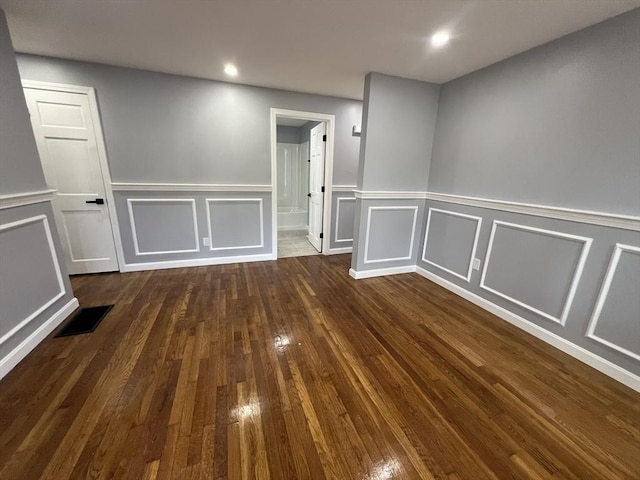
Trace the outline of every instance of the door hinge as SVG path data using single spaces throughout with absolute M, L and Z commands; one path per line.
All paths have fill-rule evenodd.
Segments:
M 325 186 L 322 186 L 321 188 L 321 192 L 324 193 L 325 191 Z
M 320 233 L 319 238 L 322 239 L 323 239 L 323 233 Z
M 326 142 L 327 140 L 327 136 L 325 133 L 322 138 L 323 142 Z

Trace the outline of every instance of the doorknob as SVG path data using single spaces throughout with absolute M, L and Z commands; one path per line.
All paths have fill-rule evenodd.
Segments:
M 95 204 L 102 205 L 106 202 L 103 201 L 105 200 L 101 198 L 97 198 L 97 199 L 89 201 L 87 201 L 84 203 L 91 204 Z
M 311 197 L 311 193 L 308 193 L 307 196 L 310 197 Z

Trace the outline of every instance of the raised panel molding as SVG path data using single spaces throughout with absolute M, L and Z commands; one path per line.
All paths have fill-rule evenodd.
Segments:
M 0 338 L 0 345 L 3 344 L 20 330 L 36 318 L 43 312 L 64 296 L 66 292 L 62 275 L 49 224 L 48 219 L 46 215 L 39 215 L 0 225 L 0 233 L 10 230 L 23 227 L 33 223 L 42 222 L 49 251 L 54 268 L 59 289 L 59 292 L 46 302 L 35 310 L 33 312 Z
M 487 252 L 485 256 L 485 264 L 482 273 L 480 283 L 481 288 L 507 300 L 545 318 L 564 326 L 566 322 L 584 267 L 593 240 L 590 238 L 573 235 L 560 232 L 536 228 L 523 225 L 494 220 L 492 226 Z M 583 243 L 578 264 L 575 268 L 570 288 L 565 300 L 561 315 L 559 318 L 536 308 L 486 285 L 485 280 L 490 263 L 496 230 L 501 226 L 549 236 L 581 242 Z
M 178 253 L 184 253 L 199 252 L 199 237 L 197 223 L 197 216 L 196 212 L 195 199 L 173 198 L 128 198 L 127 205 L 135 252 L 136 256 L 154 255 Z M 136 230 L 135 217 L 133 206 L 134 203 L 190 203 L 194 229 L 194 242 L 195 248 L 191 249 L 158 251 L 140 252 L 139 245 L 138 235 Z
M 595 334 L 596 328 L 605 303 L 622 254 L 625 251 L 633 254 L 640 255 L 640 248 L 638 247 L 617 243 L 611 258 L 588 326 L 586 336 L 631 358 L 640 361 L 640 355 L 616 344 L 600 337 Z M 640 324 L 640 317 L 638 321 Z
M 210 242 L 209 251 L 232 250 L 255 248 L 264 248 L 264 223 L 263 202 L 262 198 L 222 198 L 214 199 L 206 198 L 206 208 L 208 231 Z M 211 214 L 210 203 L 214 202 L 248 202 L 257 203 L 259 211 L 260 233 L 260 243 L 252 245 L 243 245 L 223 247 L 213 247 L 213 231 L 211 223 Z
M 425 238 L 422 256 L 422 260 L 427 263 L 436 267 L 468 282 L 470 281 L 472 273 L 473 261 L 475 257 L 480 230 L 481 228 L 482 218 L 456 212 L 433 208 L 429 208 L 428 213 L 427 223 L 425 231 Z M 476 226 L 472 250 L 471 253 L 468 264 L 467 275 L 464 276 L 445 267 L 427 259 L 426 255 L 432 211 L 446 215 L 447 215 L 469 219 L 476 221 Z
M 335 237 L 334 239 L 335 243 L 352 242 L 354 238 L 344 239 L 340 239 L 338 236 L 339 225 L 340 211 L 340 201 L 356 201 L 355 197 L 337 197 L 336 204 L 335 232 Z
M 365 237 L 365 242 L 364 263 L 366 264 L 388 262 L 394 261 L 409 260 L 412 258 L 413 250 L 413 246 L 415 238 L 415 233 L 417 221 L 418 206 L 370 206 L 368 209 Z M 403 211 L 413 211 L 413 221 L 408 255 L 403 257 L 399 257 L 376 259 L 368 259 L 369 252 L 370 232 L 372 213 L 376 211 Z

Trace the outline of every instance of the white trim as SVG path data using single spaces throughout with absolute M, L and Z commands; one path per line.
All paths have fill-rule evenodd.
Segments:
M 425 238 L 422 256 L 423 261 L 438 268 L 467 282 L 470 282 L 473 269 L 473 261 L 475 257 L 482 222 L 482 218 L 480 217 L 434 208 L 429 208 L 428 213 L 427 223 L 425 231 Z M 471 219 L 476 221 L 476 227 L 472 250 L 467 269 L 467 275 L 465 276 L 451 270 L 436 263 L 426 259 L 426 252 L 428 241 L 430 223 L 432 211 L 447 215 Z
M 358 186 L 354 185 L 333 185 L 332 188 L 335 191 L 348 192 L 352 192 L 356 190 Z
M 640 355 L 602 338 L 594 333 L 608 295 L 622 252 L 627 251 L 640 255 L 640 247 L 638 247 L 617 243 L 609 263 L 601 289 L 587 329 L 586 336 L 623 354 L 640 362 Z
M 546 205 L 534 204 L 467 196 L 430 192 L 368 191 L 354 190 L 356 198 L 367 199 L 423 199 L 490 209 L 569 221 L 637 231 L 640 231 L 640 217 L 636 216 L 584 210 Z
M 406 199 L 426 199 L 426 192 L 396 191 L 368 191 L 354 190 L 354 194 L 356 198 L 363 199 L 383 199 L 387 200 Z
M 206 201 L 206 210 L 209 241 L 210 245 L 209 248 L 210 251 L 231 250 L 243 249 L 260 248 L 264 248 L 264 229 L 263 206 L 263 198 L 215 198 L 217 199 L 207 198 Z M 210 202 L 258 202 L 260 221 L 260 244 L 256 245 L 221 247 L 213 247 L 213 238 L 212 236 L 213 232 L 211 224 Z
M 347 239 L 339 239 L 338 236 L 339 217 L 340 211 L 340 202 L 345 200 L 352 201 L 356 201 L 355 197 L 336 197 L 336 207 L 335 230 L 335 240 L 334 238 L 335 243 L 349 242 L 353 242 L 353 238 Z
M 136 256 L 154 255 L 180 253 L 200 252 L 199 236 L 197 224 L 197 217 L 195 199 L 175 198 L 127 198 L 127 207 L 129 215 L 129 219 L 132 232 L 132 237 Z M 160 251 L 140 252 L 132 203 L 160 203 L 162 202 L 168 203 L 169 202 L 174 203 L 178 202 L 191 203 L 194 228 L 195 245 L 195 249 Z
M 364 264 L 378 263 L 395 261 L 408 260 L 412 258 L 413 249 L 417 220 L 418 206 L 370 206 L 368 208 L 366 229 L 365 238 Z M 370 260 L 368 257 L 369 249 L 370 229 L 372 213 L 373 210 L 379 211 L 386 210 L 413 210 L 414 214 L 409 251 L 408 256 L 391 258 L 378 259 Z
M 56 276 L 58 282 L 59 292 L 52 298 L 45 303 L 3 335 L 0 339 L 0 346 L 8 340 L 19 331 L 65 295 L 66 291 L 53 239 L 48 220 L 46 215 L 43 214 L 0 225 L 0 232 L 10 230 L 37 222 L 42 222 L 44 229 Z M 4 272 L 5 275 L 9 273 L 10 272 Z
M 367 270 L 357 271 L 352 268 L 348 271 L 350 276 L 357 280 L 375 277 L 393 275 L 398 274 L 411 273 L 416 271 L 416 265 L 407 265 L 409 266 L 404 266 Z
M 4 209 L 29 205 L 44 202 L 51 201 L 56 190 L 54 189 L 47 189 L 45 190 L 35 191 L 12 194 L 4 195 L 0 195 L 0 209 Z
M 329 249 L 328 253 L 326 254 L 331 255 L 351 253 L 352 253 L 353 247 L 342 247 L 338 248 L 333 248 Z
M 119 182 L 111 184 L 113 190 L 118 191 L 160 191 L 183 192 L 271 192 L 271 185 L 228 184 L 201 184 L 179 183 L 125 183 Z
M 416 267 L 416 273 L 451 291 L 456 294 L 547 343 L 633 389 L 640 392 L 640 377 L 597 355 L 579 346 L 574 344 L 555 334 L 473 293 L 420 267 Z
M 62 307 L 9 353 L 5 357 L 0 360 L 0 380 L 5 376 L 59 325 L 72 313 L 78 308 L 79 304 L 77 298 L 73 298 Z
M 240 256 L 219 257 L 211 258 L 204 258 L 170 261 L 153 262 L 145 263 L 126 264 L 123 269 L 123 273 L 130 272 L 153 270 L 163 269 L 180 268 L 203 266 L 220 265 L 227 264 L 253 262 L 269 261 L 272 260 L 272 255 L 270 254 L 264 254 Z
M 23 88 L 28 88 L 63 92 L 83 94 L 87 95 L 89 103 L 91 118 L 93 124 L 99 162 L 105 193 L 107 210 L 108 210 L 114 244 L 116 252 L 116 261 L 121 272 L 125 262 L 124 253 L 112 186 L 108 160 L 103 133 L 98 105 L 94 88 L 90 87 L 79 86 L 29 80 L 22 80 Z
M 323 202 L 323 231 L 322 254 L 329 254 L 331 233 L 332 184 L 335 141 L 335 115 L 275 108 L 270 108 L 270 138 L 271 160 L 272 216 L 272 259 L 277 259 L 278 232 L 277 211 L 277 117 L 303 119 L 311 121 L 325 122 L 325 133 L 327 137 L 324 168 L 325 172 L 324 181 L 325 190 Z
M 545 205 L 531 204 L 508 201 L 430 192 L 425 192 L 425 198 L 432 200 L 478 207 L 483 208 L 557 219 L 623 229 L 640 231 L 640 217 L 634 216 L 583 210 Z
M 592 242 L 591 238 L 568 234 L 560 232 L 536 228 L 523 225 L 494 220 L 492 226 L 491 232 L 484 265 L 479 286 L 483 289 L 510 301 L 543 317 L 564 326 L 579 283 L 590 248 Z M 539 310 L 532 306 L 513 298 L 486 285 L 485 280 L 486 275 L 490 262 L 495 234 L 496 230 L 499 225 L 509 228 L 521 230 L 554 237 L 562 238 L 583 243 L 578 264 L 575 270 L 570 288 L 566 298 L 560 318 Z

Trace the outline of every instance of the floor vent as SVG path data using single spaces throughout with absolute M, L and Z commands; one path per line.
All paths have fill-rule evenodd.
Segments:
M 88 333 L 93 332 L 111 309 L 114 305 L 107 305 L 103 306 L 81 308 L 56 336 L 57 337 L 62 337 Z

